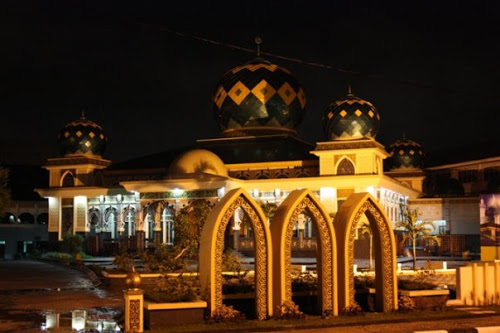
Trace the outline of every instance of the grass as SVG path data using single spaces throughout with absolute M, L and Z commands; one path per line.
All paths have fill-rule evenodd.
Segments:
M 193 332 L 229 332 L 267 331 L 271 330 L 282 331 L 290 329 L 332 327 L 390 323 L 401 322 L 421 321 L 423 320 L 427 321 L 468 317 L 483 316 L 470 314 L 466 311 L 457 310 L 456 308 L 446 308 L 445 310 L 439 311 L 413 311 L 409 313 L 366 313 L 356 316 L 341 316 L 323 319 L 319 316 L 307 316 L 307 319 L 301 319 L 279 320 L 271 319 L 263 321 L 253 320 L 248 320 L 237 322 L 218 323 L 208 324 L 196 324 L 172 326 L 167 328 L 162 328 L 152 329 L 147 332 L 154 333 L 162 333 L 167 332 L 172 333 Z M 500 307 L 496 306 L 492 307 L 481 307 L 481 310 L 486 310 L 495 311 L 496 314 L 500 314 Z

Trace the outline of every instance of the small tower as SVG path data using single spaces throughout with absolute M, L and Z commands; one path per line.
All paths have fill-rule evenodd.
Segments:
M 320 158 L 320 175 L 337 175 L 382 174 L 382 162 L 388 155 L 383 146 L 375 140 L 379 128 L 380 116 L 374 105 L 370 102 L 356 96 L 349 90 L 347 96 L 336 100 L 325 110 L 323 118 L 323 127 L 328 141 L 317 143 L 317 148 L 311 152 Z
M 107 140 L 102 127 L 86 118 L 82 112 L 81 118 L 69 123 L 62 128 L 58 136 L 58 141 L 61 157 L 49 159 L 44 167 L 49 171 L 50 178 L 49 180 L 50 194 L 46 195 L 49 199 L 49 223 L 48 228 L 50 241 L 57 241 L 67 234 L 84 234 L 88 231 L 87 214 L 87 196 L 106 195 L 106 189 L 95 186 L 96 182 L 94 171 L 107 168 L 112 162 L 102 158 L 106 146 Z M 75 187 L 80 187 L 76 192 Z
M 414 141 L 407 139 L 403 134 L 403 138 L 393 143 L 389 146 L 389 151 L 390 157 L 387 161 L 388 163 L 389 171 L 385 173 L 406 185 L 421 192 L 423 191 L 423 181 L 425 177 L 422 169 L 423 165 L 424 153 L 420 144 Z

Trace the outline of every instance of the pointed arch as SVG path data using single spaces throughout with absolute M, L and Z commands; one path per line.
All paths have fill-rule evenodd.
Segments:
M 201 236 L 199 258 L 200 282 L 203 290 L 209 293 L 209 310 L 211 314 L 222 305 L 222 259 L 224 244 L 224 236 L 225 230 L 236 209 L 240 206 L 248 216 L 254 232 L 255 256 L 255 273 L 256 311 L 257 319 L 262 320 L 272 315 L 272 292 L 271 288 L 272 260 L 271 237 L 266 218 L 258 203 L 241 187 L 230 191 L 221 199 L 211 211 L 202 230 Z
M 318 290 L 321 300 L 321 308 L 323 313 L 338 315 L 337 300 L 336 244 L 335 231 L 331 220 L 325 208 L 308 188 L 291 192 L 278 208 L 274 216 L 270 229 L 273 242 L 273 290 L 274 308 L 281 305 L 286 301 L 292 301 L 291 274 L 291 244 L 294 225 L 302 211 L 307 211 L 317 226 L 318 234 L 318 256 L 317 260 L 319 289 Z
M 71 187 L 75 186 L 75 178 L 73 174 L 70 170 L 66 170 L 68 171 L 64 172 L 61 178 L 60 185 L 62 187 Z
M 339 161 L 336 166 L 336 175 L 354 175 L 355 173 L 355 165 L 353 161 L 348 157 L 347 156 L 343 156 Z
M 343 309 L 354 303 L 354 274 L 353 270 L 354 260 L 354 238 L 359 220 L 365 214 L 368 220 L 373 234 L 376 276 L 376 310 L 386 312 L 396 310 L 398 306 L 397 293 L 396 266 L 396 247 L 391 223 L 382 207 L 369 193 L 356 193 L 350 195 L 340 208 L 335 217 L 334 224 L 339 248 L 338 257 L 339 307 Z

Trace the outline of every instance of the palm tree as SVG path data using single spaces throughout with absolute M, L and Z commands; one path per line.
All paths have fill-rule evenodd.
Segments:
M 358 225 L 358 235 L 362 236 L 360 238 L 369 237 L 369 270 L 373 269 L 372 261 L 373 255 L 373 235 L 369 222 L 365 220 Z
M 402 208 L 404 220 L 400 221 L 395 224 L 395 228 L 400 229 L 404 231 L 402 242 L 403 244 L 410 239 L 412 248 L 413 262 L 413 270 L 416 270 L 416 240 L 422 238 L 427 239 L 431 239 L 437 242 L 440 240 L 435 236 L 431 235 L 431 233 L 434 228 L 433 222 L 429 221 L 419 221 L 418 218 L 421 214 L 416 208 L 412 210 L 407 207 Z

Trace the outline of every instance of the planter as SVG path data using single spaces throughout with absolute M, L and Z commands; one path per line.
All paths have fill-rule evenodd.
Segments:
M 145 301 L 144 304 L 144 326 L 148 329 L 153 329 L 175 325 L 198 323 L 204 322 L 204 313 L 208 303 L 204 301 L 184 302 L 172 303 L 157 303 Z
M 125 273 L 111 273 L 104 271 L 102 273 L 106 284 L 110 289 L 121 290 L 126 288 L 125 278 L 127 274 Z M 156 285 L 157 280 L 159 277 L 164 275 L 175 276 L 179 275 L 179 273 L 169 273 L 165 274 L 155 273 L 140 273 L 142 281 L 140 288 L 148 291 L 153 289 Z M 198 273 L 183 273 L 184 276 L 198 275 Z
M 446 305 L 446 303 L 449 297 L 449 290 L 399 290 L 399 296 L 407 296 L 411 298 L 414 302 L 416 309 L 429 309 L 442 310 Z

